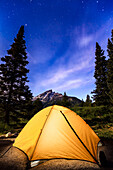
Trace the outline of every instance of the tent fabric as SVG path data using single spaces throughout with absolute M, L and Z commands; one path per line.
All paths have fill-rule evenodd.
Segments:
M 84 160 L 92 162 L 97 163 L 97 147 L 100 140 L 99 138 L 86 122 L 78 115 L 74 112 L 69 109 L 62 106 L 61 106 L 53 105 L 55 106 L 50 106 L 46 108 L 45 108 L 36 114 L 26 125 L 20 133 L 18 137 L 16 139 L 14 144 L 12 145 L 20 149 L 26 153 L 30 161 L 38 160 L 43 159 L 64 158 L 69 159 L 75 159 Z

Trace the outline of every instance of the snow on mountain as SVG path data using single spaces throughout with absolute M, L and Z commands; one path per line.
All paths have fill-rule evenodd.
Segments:
M 63 97 L 64 96 L 60 93 L 53 92 L 52 90 L 47 90 L 49 91 L 46 91 L 33 98 L 33 102 L 34 101 L 37 99 L 38 99 L 44 104 L 48 104 L 52 102 L 61 101 Z M 72 104 L 73 105 L 82 103 L 81 102 L 81 100 L 75 97 L 72 97 L 68 96 L 68 102 L 69 100 Z

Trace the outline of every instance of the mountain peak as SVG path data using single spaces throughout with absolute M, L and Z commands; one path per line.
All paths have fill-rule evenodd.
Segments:
M 38 99 L 45 105 L 50 105 L 52 103 L 56 103 L 54 102 L 61 101 L 63 99 L 63 95 L 62 94 L 57 92 L 53 92 L 52 89 L 50 90 L 48 90 L 44 92 L 33 98 L 33 102 L 34 101 Z M 82 103 L 81 102 L 81 100 L 75 97 L 67 96 L 68 98 L 68 102 L 69 100 L 72 104 L 73 105 Z

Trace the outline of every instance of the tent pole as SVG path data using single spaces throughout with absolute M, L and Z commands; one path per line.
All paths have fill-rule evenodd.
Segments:
M 30 161 L 32 159 L 34 152 L 38 142 L 42 132 L 44 128 L 48 118 L 50 114 L 52 109 L 53 109 L 53 106 L 52 106 L 49 112 L 49 114 L 48 114 L 43 126 L 41 130 L 40 129 L 40 134 L 39 135 L 35 146 L 32 154 L 30 158 Z
M 96 159 L 85 145 L 76 132 L 71 125 L 66 117 L 63 113 L 64 112 L 60 111 L 66 121 L 74 133 L 82 144 L 89 153 L 93 158 L 100 168 L 100 166 L 98 160 Z

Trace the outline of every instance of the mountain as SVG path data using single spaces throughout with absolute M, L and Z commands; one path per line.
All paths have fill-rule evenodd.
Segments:
M 33 98 L 33 102 L 34 101 L 38 99 L 42 102 L 45 107 L 53 104 L 58 104 L 59 101 L 60 103 L 63 99 L 63 96 L 65 96 L 60 93 L 53 92 L 52 90 L 47 90 L 49 91 L 46 91 Z M 72 107 L 73 106 L 76 104 L 79 104 L 77 105 L 81 104 L 82 101 L 79 99 L 75 97 L 67 96 L 68 103 L 69 102 L 70 102 Z

